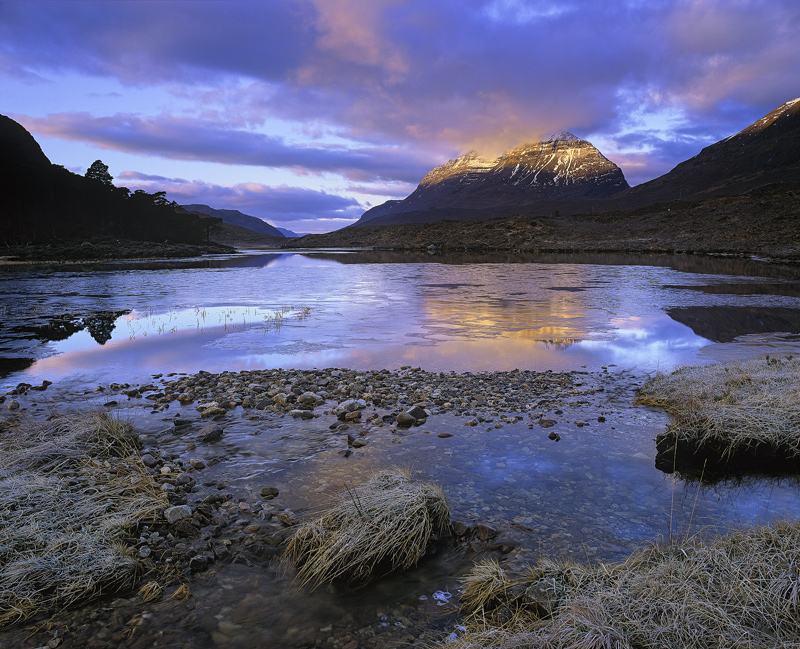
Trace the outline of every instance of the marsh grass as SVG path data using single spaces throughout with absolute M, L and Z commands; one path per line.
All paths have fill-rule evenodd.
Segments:
M 659 441 L 678 445 L 685 442 L 692 452 L 708 450 L 715 452 L 724 462 L 741 453 L 769 452 L 788 460 L 800 460 L 800 359 L 762 359 L 713 364 L 704 366 L 679 368 L 670 374 L 660 373 L 647 382 L 639 392 L 637 403 L 665 408 L 675 418 Z
M 314 588 L 328 582 L 364 583 L 389 572 L 410 568 L 419 561 L 435 538 L 448 532 L 450 524 L 450 514 L 442 489 L 431 483 L 415 479 L 409 470 L 395 468 L 382 471 L 360 486 L 345 489 L 321 516 L 300 526 L 287 547 L 286 556 L 297 568 L 297 577 L 302 584 Z
M 44 425 L 22 421 L 8 427 L 0 436 L 0 626 L 14 623 L 37 613 L 82 602 L 104 592 L 132 587 L 137 571 L 137 561 L 129 553 L 125 542 L 132 529 L 141 521 L 155 518 L 167 505 L 164 495 L 141 463 L 138 452 L 139 442 L 129 423 L 112 414 L 99 412 L 54 419 Z
M 800 647 L 800 524 L 793 520 L 735 532 L 705 542 L 697 537 L 664 546 L 652 546 L 636 553 L 622 564 L 600 564 L 588 567 L 568 562 L 545 561 L 514 577 L 504 574 L 499 565 L 478 564 L 463 582 L 462 607 L 471 630 L 449 645 L 455 649 L 537 647 L 559 649 L 652 649 L 668 647 L 703 649 Z M 544 594 L 550 597 L 550 607 L 540 605 Z M 505 618 L 497 621 L 498 612 L 504 612 Z

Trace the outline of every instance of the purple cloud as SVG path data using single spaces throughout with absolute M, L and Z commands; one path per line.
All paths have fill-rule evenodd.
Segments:
M 353 180 L 399 179 L 409 182 L 417 181 L 429 170 L 415 155 L 399 153 L 393 148 L 366 147 L 357 149 L 340 146 L 294 146 L 277 137 L 231 128 L 216 122 L 169 116 L 143 118 L 133 115 L 117 115 L 106 117 L 94 117 L 87 113 L 58 113 L 42 118 L 14 116 L 27 128 L 41 135 L 91 143 L 102 148 L 161 156 L 166 158 L 293 169 L 302 172 L 337 172 Z
M 432 166 L 471 148 L 494 154 L 547 132 L 565 129 L 582 136 L 595 132 L 625 141 L 629 110 L 656 111 L 672 107 L 682 114 L 682 123 L 651 140 L 658 161 L 641 173 L 681 161 L 674 157 L 737 131 L 797 94 L 800 87 L 799 4 L 794 0 L 626 0 L 604 3 L 588 0 L 537 1 L 531 0 L 274 0 L 267 3 L 217 2 L 0 3 L 0 74 L 35 80 L 66 71 L 112 78 L 133 86 L 168 85 L 175 97 L 194 102 L 194 117 L 68 114 L 28 119 L 41 132 L 112 148 L 180 159 L 200 159 L 343 174 L 359 183 L 385 179 L 416 183 Z M 307 125 L 310 141 L 327 132 L 360 144 L 352 146 L 298 146 L 248 129 L 264 123 L 269 116 Z M 37 115 L 52 113 L 52 105 Z

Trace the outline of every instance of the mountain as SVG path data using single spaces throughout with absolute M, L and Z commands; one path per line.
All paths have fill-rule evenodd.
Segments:
M 297 233 L 291 230 L 284 228 L 276 226 L 279 231 L 287 238 L 293 238 L 305 236 L 306 233 Z
M 212 208 L 207 205 L 201 204 L 191 204 L 180 206 L 188 212 L 197 212 L 222 219 L 224 223 L 235 225 L 260 233 L 275 237 L 283 238 L 286 235 L 277 228 L 257 217 L 245 214 L 237 210 L 219 209 Z
M 484 158 L 472 152 L 437 167 L 427 174 L 413 193 L 403 200 L 388 201 L 365 212 L 355 225 L 371 225 L 431 221 L 443 218 L 485 218 L 507 210 L 519 209 L 553 211 L 562 202 L 603 199 L 630 188 L 621 170 L 589 142 L 564 131 L 542 141 L 517 147 L 495 159 Z
M 517 214 L 540 216 L 551 214 L 571 215 L 634 210 L 673 201 L 700 201 L 714 197 L 741 195 L 769 184 L 795 182 L 800 178 L 800 97 L 787 102 L 743 130 L 708 147 L 660 177 L 632 188 L 628 186 L 621 171 L 588 142 L 567 133 L 560 133 L 542 142 L 521 146 L 491 161 L 470 153 L 438 167 L 427 174 L 415 191 L 405 199 L 388 201 L 365 212 L 355 226 L 434 222 L 442 220 L 486 219 Z
M 610 201 L 612 208 L 622 209 L 675 200 L 698 200 L 713 196 L 738 195 L 773 183 L 796 182 L 800 177 L 800 97 L 787 102 L 743 130 L 705 148 L 696 156 L 679 164 L 665 175 L 632 188 Z

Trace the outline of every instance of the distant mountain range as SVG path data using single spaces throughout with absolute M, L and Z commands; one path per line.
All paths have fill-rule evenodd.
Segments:
M 189 204 L 180 206 L 188 212 L 196 212 L 220 218 L 226 223 L 246 228 L 253 231 L 275 237 L 279 237 L 294 238 L 304 236 L 305 233 L 297 233 L 285 228 L 273 226 L 261 218 L 245 214 L 238 210 L 222 209 L 213 208 L 204 204 Z
M 189 204 L 180 206 L 188 212 L 197 212 L 222 219 L 224 223 L 228 223 L 234 225 L 246 228 L 252 231 L 283 239 L 286 235 L 278 228 L 257 217 L 245 214 L 237 210 L 211 208 L 210 206 L 203 204 Z
M 742 131 L 710 146 L 661 177 L 631 188 L 620 169 L 589 142 L 568 133 L 559 133 L 540 142 L 523 145 L 492 160 L 482 158 L 473 152 L 437 167 L 427 174 L 413 193 L 404 199 L 388 201 L 365 212 L 353 226 L 394 225 L 408 223 L 427 223 L 442 220 L 484 219 L 515 214 L 545 215 L 557 212 L 562 215 L 633 209 L 671 200 L 698 200 L 715 196 L 740 194 L 765 185 L 800 180 L 800 98 L 786 103 Z

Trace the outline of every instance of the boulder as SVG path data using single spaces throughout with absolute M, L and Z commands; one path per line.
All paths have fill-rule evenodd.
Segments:
M 394 418 L 398 425 L 403 426 L 411 426 L 417 422 L 417 418 L 408 412 L 401 412 Z
M 171 524 L 190 518 L 192 515 L 191 507 L 187 505 L 178 505 L 176 506 L 170 507 L 164 510 L 164 518 Z
M 201 428 L 196 437 L 196 440 L 201 443 L 213 443 L 221 439 L 224 433 L 223 428 L 217 424 L 207 424 Z

